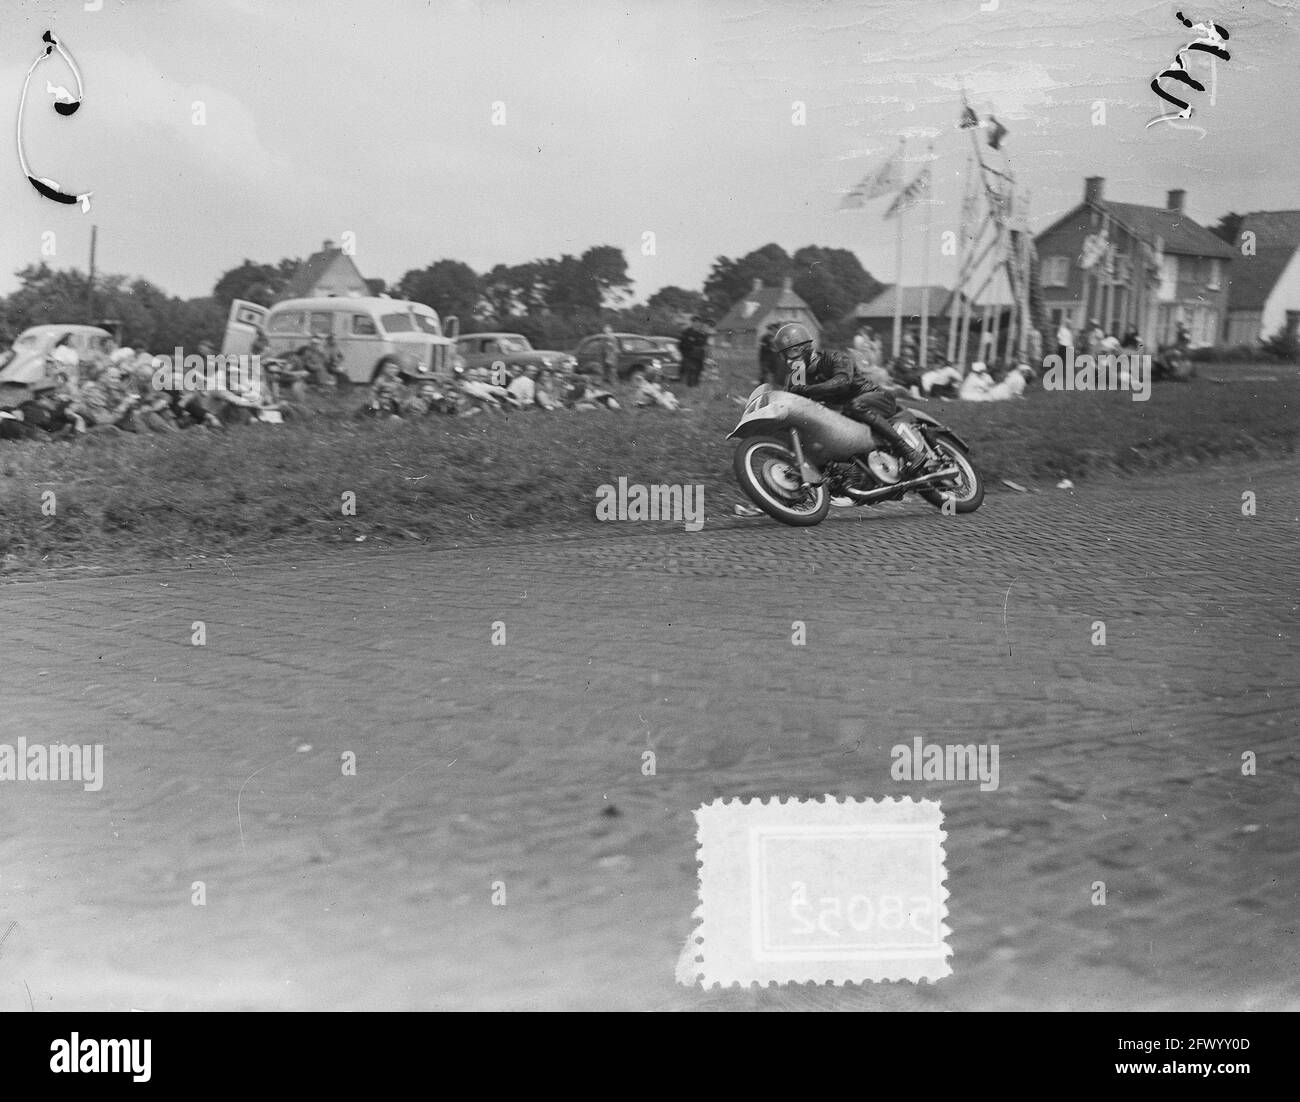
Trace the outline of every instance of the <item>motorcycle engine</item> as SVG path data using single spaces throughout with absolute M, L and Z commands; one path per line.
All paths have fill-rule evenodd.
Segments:
M 882 482 L 889 484 L 895 483 L 899 481 L 901 462 L 891 454 L 881 450 L 874 450 L 866 456 L 867 465 L 875 476 Z

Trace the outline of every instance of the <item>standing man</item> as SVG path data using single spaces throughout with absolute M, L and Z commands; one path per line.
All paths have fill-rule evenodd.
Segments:
M 618 365 L 618 341 L 614 334 L 611 326 L 607 324 L 603 327 L 604 341 L 602 345 L 602 360 L 604 384 L 608 387 L 614 383 Z
M 1056 336 L 1057 348 L 1057 353 L 1063 365 L 1069 358 L 1069 352 L 1073 345 L 1074 339 L 1072 331 L 1064 316 L 1059 324 Z
M 703 366 L 705 351 L 708 339 L 701 316 L 696 315 L 691 317 L 690 324 L 680 333 L 679 344 L 682 357 L 682 379 L 688 387 L 694 387 L 698 385 Z
M 759 368 L 759 383 L 779 387 L 784 379 L 781 358 L 774 348 L 773 339 L 780 326 L 779 322 L 771 322 L 767 326 L 759 342 L 758 350 Z

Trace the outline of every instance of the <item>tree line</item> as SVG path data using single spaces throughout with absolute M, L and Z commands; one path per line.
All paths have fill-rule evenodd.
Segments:
M 367 279 L 371 294 L 386 293 L 432 306 L 445 316 L 457 315 L 463 333 L 476 329 L 503 329 L 525 334 L 540 347 L 570 347 L 580 338 L 609 324 L 618 331 L 676 334 L 693 313 L 720 320 L 733 303 L 749 292 L 756 278 L 775 286 L 787 278 L 832 336 L 846 336 L 852 307 L 875 296 L 884 286 L 867 273 L 851 250 L 809 245 L 790 254 L 774 243 L 739 257 L 717 256 L 699 290 L 665 285 L 641 303 L 630 302 L 631 283 L 622 249 L 597 244 L 581 253 L 494 267 L 481 273 L 459 259 L 438 259 L 423 268 L 409 270 L 390 286 L 382 279 Z M 0 340 L 4 347 L 27 326 L 47 323 L 120 324 L 123 344 L 158 352 L 208 341 L 219 346 L 231 302 L 238 298 L 269 306 L 282 295 L 302 263 L 301 257 L 265 262 L 246 259 L 217 278 L 210 295 L 188 299 L 172 296 L 147 279 L 117 274 L 96 275 L 93 287 L 85 271 L 55 270 L 43 262 L 18 270 L 19 289 L 0 299 Z

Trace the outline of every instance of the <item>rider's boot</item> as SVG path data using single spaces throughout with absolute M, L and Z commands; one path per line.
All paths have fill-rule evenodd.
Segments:
M 883 438 L 890 448 L 903 462 L 900 474 L 905 478 L 916 475 L 924 465 L 928 457 L 924 449 L 910 444 L 887 419 L 878 414 L 872 413 L 868 415 L 870 425 L 877 434 Z

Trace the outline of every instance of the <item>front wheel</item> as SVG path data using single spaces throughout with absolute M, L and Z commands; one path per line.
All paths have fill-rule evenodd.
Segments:
M 938 484 L 935 488 L 920 491 L 920 495 L 929 503 L 942 509 L 950 497 L 952 501 L 951 511 L 961 514 L 974 512 L 982 504 L 985 492 L 983 481 L 963 449 L 949 435 L 939 435 L 931 443 L 942 466 L 956 466 L 959 473 L 945 483 Z
M 830 496 L 824 484 L 808 488 L 803 487 L 796 457 L 791 447 L 783 440 L 773 437 L 750 437 L 741 442 L 733 455 L 733 470 L 742 489 L 755 505 L 776 520 L 791 526 L 813 526 L 824 520 L 830 509 Z

